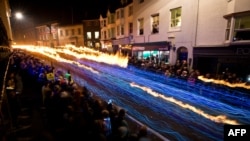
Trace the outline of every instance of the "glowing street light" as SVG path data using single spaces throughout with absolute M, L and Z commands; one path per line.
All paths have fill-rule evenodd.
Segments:
M 17 12 L 15 15 L 16 18 L 18 19 L 22 19 L 23 17 L 22 13 L 21 12 Z

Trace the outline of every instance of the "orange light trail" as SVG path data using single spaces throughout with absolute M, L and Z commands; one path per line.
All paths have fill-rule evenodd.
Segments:
M 13 45 L 13 48 L 16 48 L 28 50 L 28 51 L 40 53 L 46 55 L 44 52 L 49 52 L 50 54 L 54 54 L 54 56 L 58 56 L 59 54 L 57 53 L 63 53 L 69 55 L 71 55 L 79 59 L 86 59 L 98 62 L 100 62 L 112 65 L 116 65 L 121 67 L 126 68 L 128 64 L 128 56 L 124 56 L 117 54 L 109 54 L 101 52 L 85 47 L 79 47 L 79 48 L 72 45 L 68 45 L 63 47 L 58 48 L 54 48 L 43 46 L 22 45 Z
M 86 59 L 98 62 L 100 62 L 112 65 L 116 65 L 121 67 L 126 68 L 128 64 L 128 56 L 122 56 L 118 54 L 120 53 L 114 54 L 109 54 L 101 52 L 85 47 L 76 47 L 72 45 L 67 45 L 66 44 L 65 49 L 57 50 L 57 52 L 68 54 L 69 54 L 79 59 Z
M 79 53 L 70 50 L 75 50 L 74 46 L 68 47 L 64 49 L 56 49 L 48 47 L 42 47 L 30 46 L 24 45 L 26 46 L 22 46 L 18 45 L 20 46 L 13 46 L 13 48 L 15 48 L 24 49 L 33 52 L 39 53 L 56 60 L 62 62 L 64 62 L 74 64 L 78 66 L 79 67 L 87 69 L 93 72 L 94 73 L 98 74 L 99 72 L 89 67 L 82 65 L 78 62 L 70 60 L 65 59 L 61 57 L 60 56 L 57 52 L 61 52 L 74 56 L 78 58 L 85 58 L 95 60 L 101 59 L 100 62 L 104 62 L 108 60 L 109 62 L 108 64 L 113 64 L 113 65 L 118 62 L 113 61 L 115 62 L 110 63 L 110 58 L 112 60 L 116 60 L 114 59 L 120 60 L 118 59 L 120 58 L 115 55 L 109 55 L 88 49 L 84 48 L 77 48 L 79 52 Z M 227 117 L 223 115 L 214 116 L 207 113 L 191 105 L 183 103 L 184 102 L 176 100 L 172 97 L 167 97 L 163 95 L 153 91 L 150 88 L 146 87 L 140 86 L 134 83 L 130 83 L 131 87 L 134 87 L 139 88 L 151 95 L 155 97 L 158 97 L 175 104 L 183 108 L 188 109 L 206 118 L 218 123 L 232 124 L 236 125 L 240 123 L 236 122 L 238 121 L 227 119 Z M 200 76 L 199 79 L 204 81 L 207 82 L 211 82 L 219 84 L 222 84 L 217 81 L 213 79 L 206 79 Z M 121 58 L 122 62 L 124 62 L 124 58 Z M 89 53 L 84 53 L 85 51 Z
M 68 60 L 61 57 L 60 56 L 55 50 L 49 47 L 39 47 L 39 48 L 34 46 L 30 46 L 24 45 L 26 46 L 22 46 L 18 45 L 20 46 L 16 46 L 12 47 L 15 48 L 24 49 L 28 51 L 37 53 L 42 54 L 50 58 L 58 61 L 67 63 L 76 65 L 81 68 L 83 68 L 92 72 L 93 73 L 98 74 L 99 72 L 95 70 L 90 67 L 83 65 L 78 62 L 72 60 Z
M 243 88 L 250 89 L 250 85 L 246 85 L 246 83 L 234 83 L 234 84 L 227 82 L 223 80 L 209 79 L 203 77 L 205 76 L 198 76 L 198 79 L 204 81 L 204 82 L 208 82 L 222 85 L 225 85 L 232 88 L 240 87 Z
M 90 48 L 84 47 L 76 47 L 72 45 L 68 45 L 60 47 L 54 48 L 44 46 L 24 45 L 13 45 L 13 48 L 18 48 L 27 50 L 33 52 L 40 53 L 47 56 L 56 59 L 54 60 L 59 60 L 65 62 L 69 62 L 70 64 L 69 60 L 63 59 L 65 60 L 59 59 L 59 54 L 57 53 L 63 53 L 67 55 L 70 55 L 79 59 L 86 59 L 98 62 L 107 63 L 105 64 L 115 65 L 126 68 L 128 64 L 128 56 L 122 56 L 118 54 L 109 54 L 97 51 Z M 227 82 L 223 80 L 209 79 L 203 77 L 205 76 L 199 76 L 198 79 L 202 81 L 207 82 L 223 85 L 233 88 L 239 87 L 243 88 L 250 89 L 250 85 L 246 85 L 246 83 L 234 83 L 234 84 Z M 80 65 L 80 64 L 74 61 L 71 61 L 71 63 L 76 63 L 74 64 Z
M 147 87 L 145 87 L 138 85 L 134 83 L 130 83 L 131 88 L 132 87 L 135 87 L 140 89 L 155 97 L 158 97 L 162 99 L 175 104 L 183 108 L 190 110 L 195 113 L 199 114 L 199 115 L 203 116 L 203 117 L 215 122 L 220 123 L 226 124 L 239 125 L 239 124 L 236 120 L 232 120 L 228 119 L 227 118 L 225 115 L 221 115 L 215 116 L 209 114 L 189 104 L 184 103 L 181 101 L 174 99 L 176 98 L 171 97 L 167 97 L 162 94 L 158 93 Z

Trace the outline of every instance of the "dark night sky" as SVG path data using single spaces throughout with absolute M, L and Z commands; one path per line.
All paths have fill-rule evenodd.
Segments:
M 82 20 L 87 19 L 99 18 L 100 14 L 101 13 L 106 12 L 108 7 L 112 7 L 117 5 L 121 1 L 119 0 L 67 0 L 69 1 L 61 0 L 9 0 L 10 6 L 13 14 L 17 11 L 19 11 L 23 13 L 24 17 L 28 17 L 32 19 L 35 24 L 52 21 L 58 21 L 58 22 L 67 24 L 72 23 L 72 18 L 74 23 L 78 23 Z

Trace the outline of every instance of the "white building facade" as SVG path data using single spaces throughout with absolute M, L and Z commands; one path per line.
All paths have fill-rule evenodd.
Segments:
M 100 37 L 101 49 L 102 51 L 113 52 L 113 48 L 112 43 L 114 38 L 115 40 L 116 30 L 115 32 L 116 27 L 115 20 L 115 12 L 114 12 L 110 9 L 109 9 L 106 14 L 107 15 L 100 15 L 100 25 L 101 39 Z
M 58 26 L 57 34 L 58 36 L 58 40 L 59 46 L 72 45 L 74 45 L 78 47 L 83 46 L 84 46 L 83 28 L 83 25 L 81 24 L 74 24 L 72 25 L 62 25 Z
M 115 52 L 117 52 L 118 51 L 123 53 L 124 54 L 129 54 L 131 49 L 131 40 L 133 37 L 133 3 L 131 2 L 129 3 L 123 3 L 120 8 L 116 9 L 115 14 L 116 36 L 116 40 L 113 40 L 113 47 Z
M 114 53 L 121 52 L 125 54 L 130 54 L 131 52 L 131 41 L 133 37 L 133 5 L 132 0 L 122 0 L 121 3 L 118 8 L 108 9 L 107 13 L 104 15 L 100 15 L 100 22 L 101 40 L 100 40 L 102 47 L 103 50 L 107 50 L 109 52 Z
M 41 46 L 46 46 L 53 47 L 58 46 L 59 42 L 58 44 L 58 32 L 57 34 L 58 28 L 58 23 L 56 22 L 51 22 L 53 23 L 48 23 L 40 25 L 35 27 L 36 29 L 36 37 L 37 35 L 36 45 Z
M 210 71 L 218 73 L 222 69 L 226 67 L 230 67 L 234 68 L 241 63 L 240 67 L 248 65 L 247 60 L 250 54 L 249 47 L 250 39 L 249 35 L 250 23 L 250 0 L 190 0 L 189 1 L 183 0 L 133 0 L 133 22 L 134 26 L 133 37 L 133 45 L 132 49 L 139 58 L 144 58 L 151 55 L 161 55 L 160 52 L 152 53 L 152 52 L 148 55 L 147 48 L 151 48 L 150 50 L 160 51 L 166 45 L 168 49 L 164 53 L 168 58 L 168 62 L 173 65 L 178 60 L 182 61 L 187 60 L 190 69 L 195 68 L 200 69 L 201 67 L 203 72 Z M 166 42 L 169 44 L 161 44 L 160 43 Z

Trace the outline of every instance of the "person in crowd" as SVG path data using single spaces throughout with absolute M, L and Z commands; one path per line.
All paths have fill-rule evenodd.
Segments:
M 109 111 L 105 109 L 106 110 L 102 110 L 102 118 L 98 119 L 95 120 L 94 126 L 95 126 L 94 132 L 95 134 L 93 135 L 96 135 L 97 139 L 100 138 L 101 138 L 105 137 L 107 141 L 111 141 L 112 137 L 112 128 L 111 121 L 109 115 Z
M 137 137 L 138 135 L 138 141 L 151 141 L 151 140 L 148 136 L 148 130 L 146 126 L 145 125 L 140 127 Z
M 115 134 L 119 134 L 119 129 L 120 127 L 124 127 L 126 128 L 128 133 L 129 133 L 129 127 L 128 123 L 125 118 L 126 117 L 126 113 L 125 109 L 121 108 L 118 113 L 118 115 L 114 118 L 113 127 L 113 133 Z M 128 136 L 128 135 L 129 134 L 125 135 Z
M 15 90 L 17 90 L 16 77 L 16 73 L 14 72 L 10 72 L 8 79 L 7 77 L 7 82 L 6 93 L 9 105 L 10 111 L 10 113 L 12 120 L 13 127 L 17 127 L 19 126 L 18 123 L 18 116 L 20 112 L 21 108 L 20 110 L 20 103 L 18 94 L 19 92 Z M 21 83 L 20 81 L 19 83 Z M 19 90 L 20 92 L 20 89 Z
M 116 133 L 112 139 L 112 141 L 128 141 L 128 136 L 129 138 L 128 134 L 129 136 L 129 131 L 127 127 L 125 126 L 120 126 L 117 131 L 118 131 L 117 134 Z
M 50 81 L 46 81 L 42 87 L 42 103 L 45 108 L 48 106 L 49 99 L 51 98 L 52 94 L 51 82 Z

